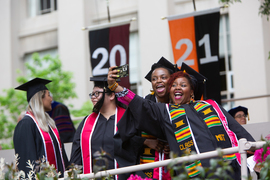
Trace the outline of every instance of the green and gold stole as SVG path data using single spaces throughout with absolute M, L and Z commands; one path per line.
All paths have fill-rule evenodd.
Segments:
M 169 107 L 171 119 L 171 121 L 174 126 L 174 132 L 177 143 L 181 152 L 180 156 L 184 155 L 185 154 L 190 154 L 192 150 L 193 151 L 197 152 L 195 148 L 194 143 L 195 142 L 192 136 L 192 133 L 190 128 L 189 123 L 186 117 L 185 109 L 183 107 L 182 109 L 180 105 L 170 105 Z M 201 166 L 201 162 L 197 161 L 189 164 L 185 166 L 189 176 L 192 177 L 196 176 L 200 173 L 198 169 L 196 169 L 196 167 Z
M 180 155 L 194 151 L 198 154 L 200 151 L 194 138 L 189 120 L 187 116 L 184 108 L 179 105 L 170 105 L 169 108 L 171 119 L 173 125 L 175 137 L 179 147 L 181 153 Z M 203 101 L 200 101 L 192 103 L 194 108 L 199 115 L 197 117 L 204 121 L 206 125 L 216 141 L 217 147 L 224 148 L 232 147 L 230 139 L 224 127 L 212 105 L 209 104 Z M 196 163 L 189 164 L 186 168 L 190 177 L 194 177 L 200 173 L 196 168 L 197 166 L 201 166 L 201 162 L 199 161 Z M 232 160 L 236 158 L 235 154 L 224 156 L 224 160 Z
M 204 101 L 197 101 L 199 102 L 195 103 L 194 108 L 199 114 L 203 119 L 210 131 L 216 140 L 218 147 L 223 148 L 233 147 L 232 146 L 232 144 L 229 135 L 228 137 L 228 133 L 226 130 L 227 127 L 225 128 L 216 111 L 211 104 L 208 103 Z M 225 160 L 232 160 L 236 159 L 236 155 L 234 154 L 230 154 L 228 155 L 224 155 L 223 158 Z

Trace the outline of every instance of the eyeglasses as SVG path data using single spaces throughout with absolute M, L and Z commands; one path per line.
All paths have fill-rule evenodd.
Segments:
M 105 93 L 103 92 L 95 91 L 97 92 L 93 92 L 89 94 L 89 98 L 90 96 L 91 100 L 94 95 L 96 99 L 98 97 L 100 93 Z
M 245 114 L 240 114 L 234 117 L 237 118 L 242 118 L 242 117 L 246 118 L 248 116 Z

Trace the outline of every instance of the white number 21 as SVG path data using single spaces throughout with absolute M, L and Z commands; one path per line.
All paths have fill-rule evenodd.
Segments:
M 183 44 L 186 44 L 187 48 L 183 55 L 177 60 L 177 63 L 180 67 L 183 61 L 184 62 L 188 65 L 194 65 L 194 59 L 185 59 L 189 56 L 193 49 L 193 45 L 191 40 L 189 39 L 182 39 L 178 41 L 175 47 L 175 49 L 180 49 Z M 202 39 L 199 40 L 199 46 L 200 46 L 204 45 L 205 55 L 205 57 L 204 58 L 200 58 L 200 64 L 205 64 L 213 62 L 218 61 L 218 56 L 213 56 L 211 55 L 210 38 L 209 34 L 205 34 Z

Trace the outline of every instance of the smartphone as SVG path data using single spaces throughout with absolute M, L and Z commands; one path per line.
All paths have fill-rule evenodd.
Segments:
M 113 69 L 114 70 L 120 70 L 118 74 L 119 75 L 119 79 L 120 78 L 128 76 L 128 64 L 124 64 L 126 65 L 119 66 Z

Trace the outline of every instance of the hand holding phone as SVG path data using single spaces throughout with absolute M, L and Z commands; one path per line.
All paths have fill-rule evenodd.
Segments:
M 113 69 L 114 70 L 119 70 L 119 74 L 118 72 L 119 78 L 125 77 L 129 75 L 128 72 L 128 64 L 124 64 L 126 65 L 119 66 Z

